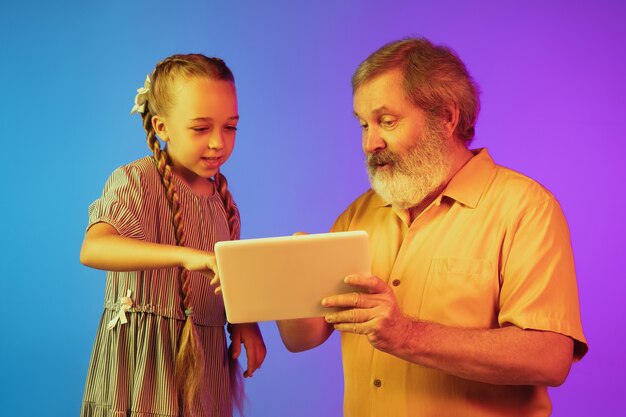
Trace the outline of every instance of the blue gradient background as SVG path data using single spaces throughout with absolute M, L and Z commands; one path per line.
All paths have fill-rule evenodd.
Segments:
M 2 416 L 77 416 L 93 339 L 102 307 L 104 273 L 81 266 L 77 258 L 87 219 L 87 207 L 99 194 L 112 169 L 148 153 L 139 117 L 128 117 L 135 91 L 158 60 L 175 52 L 197 52 L 223 57 L 236 75 L 242 118 L 235 152 L 224 169 L 243 216 L 243 238 L 291 234 L 295 231 L 325 232 L 346 205 L 367 188 L 357 121 L 353 120 L 349 78 L 358 63 L 383 43 L 409 35 L 422 35 L 455 48 L 482 88 L 482 112 L 478 121 L 476 147 L 487 146 L 497 162 L 533 177 L 553 191 L 562 204 L 570 224 L 577 265 L 584 328 L 591 347 L 586 359 L 574 366 L 565 385 L 551 391 L 555 416 L 624 416 L 626 322 L 622 303 L 626 289 L 623 273 L 625 221 L 626 41 L 626 3 L 619 1 L 415 1 L 217 2 L 115 1 L 2 2 L 0 8 L 2 167 L 1 241 L 2 245 L 0 379 Z M 322 348 L 292 355 L 282 346 L 273 322 L 262 325 L 269 353 L 262 370 L 246 383 L 249 416 L 340 416 L 343 386 L 338 338 L 335 334 Z

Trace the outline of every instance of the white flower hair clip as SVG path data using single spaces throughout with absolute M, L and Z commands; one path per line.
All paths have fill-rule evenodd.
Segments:
M 150 89 L 151 82 L 149 74 L 144 82 L 144 86 L 138 89 L 137 90 L 137 94 L 135 97 L 135 103 L 130 113 L 131 115 L 137 113 L 144 114 L 145 108 L 148 98 L 148 93 Z

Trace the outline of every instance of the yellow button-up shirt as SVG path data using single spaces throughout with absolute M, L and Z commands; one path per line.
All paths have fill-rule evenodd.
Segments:
M 575 342 L 575 357 L 580 358 L 588 351 L 580 320 L 578 294 L 568 226 L 558 203 L 552 194 L 536 182 L 518 173 L 495 164 L 487 150 L 474 151 L 475 156 L 455 175 L 441 194 L 410 225 L 408 211 L 396 209 L 386 204 L 371 190 L 357 198 L 336 221 L 332 231 L 365 230 L 369 233 L 372 256 L 372 273 L 390 284 L 405 315 L 413 318 L 458 327 L 489 329 L 512 325 L 525 329 L 547 330 L 572 337 Z M 344 410 L 346 417 L 389 416 L 395 417 L 410 416 L 456 417 L 463 416 L 548 416 L 552 410 L 546 387 L 530 386 L 499 386 L 467 380 L 411 363 L 373 348 L 365 336 L 341 333 L 345 385 Z

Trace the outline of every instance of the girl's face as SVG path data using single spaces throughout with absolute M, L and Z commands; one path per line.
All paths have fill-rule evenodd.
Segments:
M 177 82 L 174 86 L 175 103 L 168 113 L 167 117 L 154 116 L 153 125 L 158 136 L 167 143 L 167 152 L 170 157 L 173 170 L 196 192 L 205 194 L 213 191 L 212 183 L 206 180 L 215 175 L 231 154 L 234 146 L 236 129 L 239 118 L 235 86 L 232 82 L 202 77 L 195 77 Z

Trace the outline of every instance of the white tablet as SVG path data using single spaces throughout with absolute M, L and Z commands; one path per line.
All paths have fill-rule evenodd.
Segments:
M 342 232 L 218 242 L 215 246 L 215 251 L 227 318 L 230 323 L 252 322 L 313 317 L 321 317 L 330 310 L 321 306 L 321 299 L 327 296 L 356 291 L 342 281 L 349 274 L 370 274 L 371 266 L 368 234 L 364 231 Z

